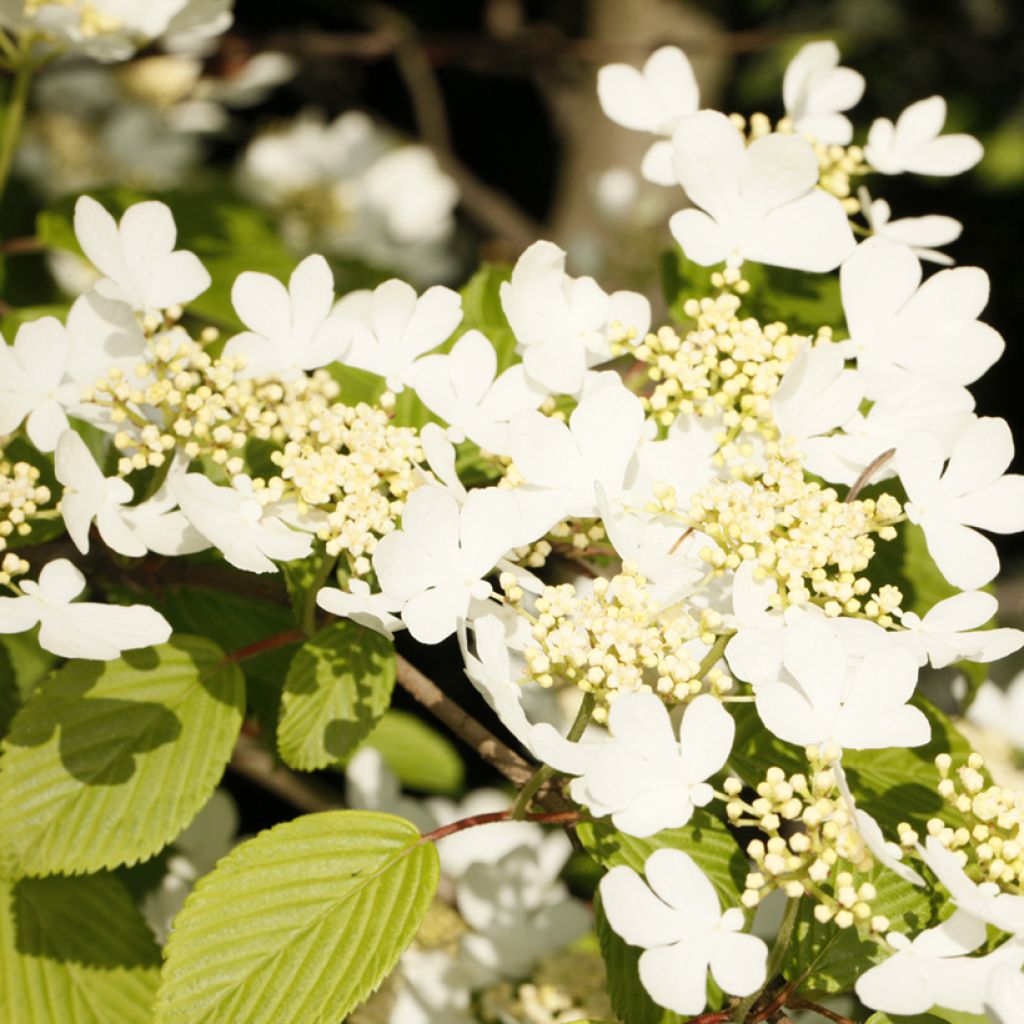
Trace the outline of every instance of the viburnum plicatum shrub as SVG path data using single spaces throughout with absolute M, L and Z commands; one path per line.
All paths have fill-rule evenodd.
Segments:
M 676 48 L 659 49 L 642 68 L 611 64 L 599 73 L 599 100 L 610 118 L 654 137 L 643 173 L 680 193 L 665 264 L 666 322 L 654 323 L 648 299 L 567 274 L 564 251 L 545 240 L 507 269 L 485 265 L 460 292 L 387 280 L 372 290 L 336 295 L 330 266 L 320 255 L 302 259 L 286 283 L 262 272 L 216 281 L 193 252 L 178 247 L 170 209 L 152 200 L 113 213 L 88 195 L 42 226 L 51 244 L 81 252 L 96 269 L 66 318 L 26 318 L 0 354 L 0 1004 L 11 1024 L 777 1020 L 853 992 L 876 1024 L 902 1014 L 919 1021 L 1024 1021 L 1024 794 L 998 785 L 949 718 L 917 692 L 920 672 L 959 664 L 973 682 L 1024 642 L 1024 632 L 990 627 L 999 564 L 989 535 L 1024 528 L 1024 478 L 1006 473 L 1014 445 L 1006 422 L 976 413 L 969 387 L 1000 358 L 1001 337 L 980 320 L 989 280 L 942 255 L 961 225 L 945 217 L 894 219 L 861 183 L 888 174 L 958 175 L 981 157 L 969 135 L 943 134 L 945 103 L 936 96 L 874 123 L 863 147 L 846 116 L 865 84 L 828 41 L 804 46 L 785 72 L 785 118 L 703 111 L 687 58 Z M 325 809 L 289 820 L 215 855 L 171 922 L 162 955 L 138 905 L 154 896 L 174 909 L 197 875 L 183 833 L 212 795 L 237 746 L 265 744 L 283 764 L 270 777 L 343 767 L 350 809 Z M 429 790 L 451 745 L 390 703 L 396 680 L 515 783 L 519 793 L 473 793 L 462 805 L 400 793 L 398 777 Z M 507 733 L 504 743 L 415 668 L 417 646 L 458 639 L 468 676 Z M 194 304 L 211 288 L 227 289 L 242 330 L 224 337 Z M 569 894 L 562 867 L 574 845 L 575 892 L 591 885 L 593 904 Z M 784 906 L 753 931 L 754 911 L 774 893 Z M 93 4 L 91 46 L 104 32 L 103 10 Z

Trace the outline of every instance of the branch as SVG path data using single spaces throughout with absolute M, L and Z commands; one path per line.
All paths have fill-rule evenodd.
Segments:
M 470 828 L 495 823 L 518 820 L 512 817 L 512 808 L 501 811 L 484 813 L 467 817 L 438 828 L 422 836 L 422 841 L 436 842 L 448 836 Z M 545 824 L 569 825 L 578 823 L 587 817 L 581 813 L 576 811 L 561 811 L 546 813 L 531 813 L 524 816 L 523 820 Z
M 302 778 L 276 762 L 274 757 L 258 742 L 245 735 L 239 735 L 229 766 L 233 772 L 246 778 L 303 812 L 312 813 L 340 809 L 344 806 L 331 791 L 313 781 Z
M 789 1001 L 787 1005 L 794 1009 L 803 1009 L 812 1011 L 829 1020 L 837 1024 L 857 1024 L 852 1020 L 828 1008 L 803 999 L 796 998 Z

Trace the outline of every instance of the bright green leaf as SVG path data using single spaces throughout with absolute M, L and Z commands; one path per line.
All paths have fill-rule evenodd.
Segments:
M 498 358 L 499 373 L 517 361 L 515 357 L 516 340 L 503 309 L 500 296 L 501 285 L 511 279 L 511 267 L 507 265 L 484 263 L 461 289 L 463 312 L 463 321 L 455 337 L 473 329 L 481 331 L 494 345 Z
M 152 935 L 123 886 L 109 874 L 74 878 L 23 879 L 15 883 L 0 880 L 0 1018 L 11 1024 L 149 1024 L 159 977 L 160 954 Z
M 392 642 L 374 631 L 343 619 L 329 625 L 310 638 L 294 655 L 286 678 L 277 733 L 278 751 L 290 766 L 304 771 L 321 769 L 347 756 L 372 730 L 389 706 L 395 679 L 395 654 Z
M 424 842 L 413 825 L 395 816 L 366 812 L 338 811 L 307 815 L 274 828 L 237 847 L 197 884 L 178 916 L 166 952 L 163 980 L 157 1001 L 156 1024 L 224 1024 L 231 1021 L 259 1024 L 323 1024 L 340 1020 L 379 986 L 413 937 L 435 893 L 440 869 L 434 844 Z
M 173 839 L 209 799 L 229 759 L 243 718 L 244 683 L 237 665 L 223 663 L 222 651 L 205 639 L 177 635 L 169 644 L 128 653 L 112 662 L 73 661 L 49 676 L 18 711 L 0 757 L 0 843 L 12 871 L 16 876 L 88 872 L 147 859 Z
M 406 712 L 390 709 L 383 716 L 362 745 L 378 750 L 389 769 L 405 787 L 425 792 L 453 797 L 463 790 L 465 779 L 465 768 L 456 748 L 448 739 L 417 717 Z

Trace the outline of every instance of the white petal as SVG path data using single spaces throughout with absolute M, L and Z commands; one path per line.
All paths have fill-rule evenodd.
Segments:
M 629 944 L 649 948 L 676 941 L 680 936 L 680 918 L 673 910 L 655 896 L 636 872 L 630 868 L 620 865 L 609 870 L 599 884 L 602 908 L 611 927 Z
M 598 98 L 605 115 L 622 126 L 635 130 L 653 132 L 658 130 L 660 114 L 642 74 L 638 69 L 626 64 L 610 64 L 599 69 L 597 83 Z
M 40 604 L 28 597 L 19 597 L 1 596 L 0 601 L 0 633 L 13 634 L 24 632 L 32 628 L 39 622 L 40 614 Z
M 726 993 L 741 997 L 750 995 L 759 990 L 766 978 L 768 949 L 764 942 L 754 935 L 719 930 L 711 936 L 710 969 L 715 980 Z
M 49 602 L 60 604 L 70 602 L 80 595 L 85 588 L 86 582 L 84 575 L 67 559 L 57 559 L 44 566 L 38 578 L 38 583 L 42 596 Z
M 645 874 L 653 892 L 670 907 L 684 913 L 693 930 L 698 931 L 714 925 L 720 920 L 721 913 L 719 900 L 712 884 L 689 855 L 676 849 L 664 848 L 653 851 L 645 863 Z
M 88 196 L 80 196 L 75 205 L 74 227 L 77 239 L 85 255 L 102 274 L 120 283 L 128 278 L 128 271 L 124 259 L 117 223 L 103 206 Z
M 660 1005 L 677 1013 L 690 1015 L 700 1013 L 706 1006 L 707 952 L 696 945 L 688 942 L 672 946 L 646 950 L 641 956 L 639 962 L 639 974 L 641 982 L 653 1000 Z
M 707 694 L 696 698 L 687 708 L 680 726 L 679 741 L 684 772 L 691 780 L 703 780 L 709 778 L 723 767 L 731 752 L 735 734 L 735 720 L 715 698 Z

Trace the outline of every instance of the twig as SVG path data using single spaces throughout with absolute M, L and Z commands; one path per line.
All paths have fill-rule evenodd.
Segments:
M 291 629 L 245 646 L 227 654 L 223 661 L 229 663 L 236 663 L 280 647 L 302 642 L 305 638 L 305 634 L 299 629 Z
M 10 255 L 40 252 L 45 248 L 39 238 L 35 237 L 21 237 L 7 240 L 7 241 L 0 243 L 0 252 Z
M 870 480 L 874 473 L 893 457 L 896 448 L 891 448 L 884 452 L 873 460 L 863 471 L 850 489 L 844 500 L 847 504 L 854 501 Z
M 245 735 L 240 735 L 236 743 L 229 767 L 234 772 L 257 784 L 263 789 L 279 797 L 300 811 L 311 813 L 340 809 L 345 806 L 324 787 L 317 785 L 315 781 L 302 778 L 276 762 L 273 756 L 260 743 Z
M 484 726 L 453 701 L 430 679 L 400 655 L 397 660 L 396 679 L 398 684 L 508 779 L 518 786 L 524 785 L 533 775 L 533 768 L 527 761 L 501 741 Z
M 512 809 L 501 811 L 484 813 L 467 817 L 438 828 L 422 836 L 422 841 L 434 842 L 469 828 L 489 824 L 517 820 L 512 817 Z M 538 823 L 564 825 L 575 824 L 587 818 L 582 813 L 575 811 L 561 811 L 557 812 L 533 813 L 525 815 L 524 820 Z
M 852 1020 L 828 1008 L 815 1003 L 798 998 L 789 1000 L 788 1006 L 794 1009 L 802 1009 L 809 1010 L 816 1013 L 837 1024 L 857 1024 Z

